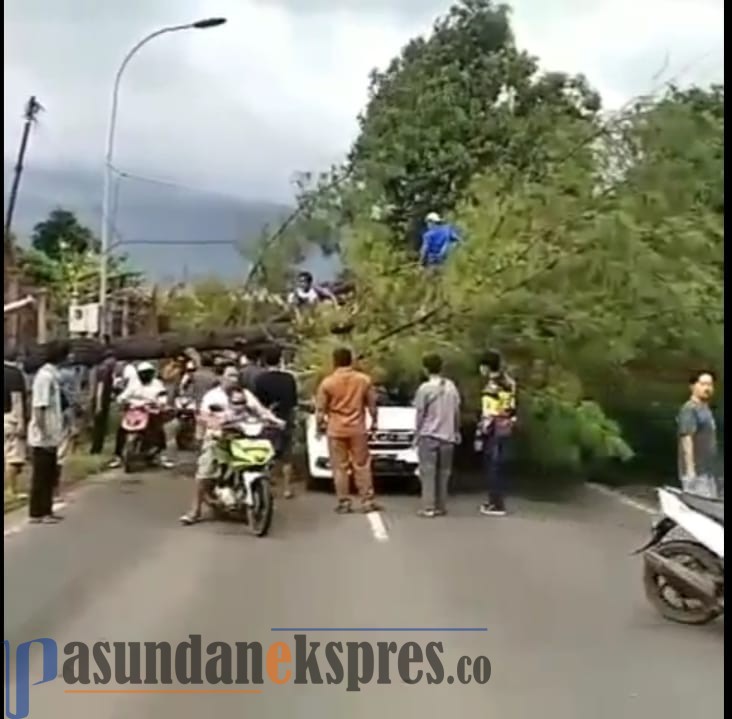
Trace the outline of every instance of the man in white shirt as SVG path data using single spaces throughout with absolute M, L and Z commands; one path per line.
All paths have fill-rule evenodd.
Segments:
M 311 307 L 325 301 L 337 304 L 337 299 L 333 293 L 328 288 L 314 284 L 312 273 L 303 271 L 298 274 L 296 286 L 292 292 L 288 295 L 288 302 L 296 308 Z
M 239 386 L 239 374 L 235 366 L 228 366 L 223 371 L 220 384 L 206 393 L 201 402 L 198 419 L 204 428 L 204 435 L 196 469 L 196 490 L 192 510 L 179 519 L 185 526 L 197 523 L 201 518 L 203 505 L 209 492 L 211 483 L 216 477 L 217 465 L 215 459 L 215 448 L 222 426 L 227 422 L 245 415 L 253 415 L 262 421 L 281 428 L 285 424 L 269 410 L 261 404 L 253 393 Z
M 29 507 L 30 521 L 34 523 L 55 523 L 61 518 L 53 514 L 53 496 L 59 477 L 57 450 L 63 436 L 63 420 L 58 365 L 65 360 L 69 353 L 69 343 L 64 341 L 55 341 L 48 344 L 46 350 L 46 361 L 36 374 L 33 381 L 31 402 L 32 412 L 28 432 L 28 441 L 32 454 L 32 466 L 31 487 Z

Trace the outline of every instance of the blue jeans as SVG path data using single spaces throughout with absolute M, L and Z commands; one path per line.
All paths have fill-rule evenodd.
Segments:
M 483 454 L 483 466 L 486 479 L 486 484 L 488 496 L 488 503 L 492 505 L 497 509 L 505 510 L 506 479 L 504 470 L 508 437 L 499 437 L 494 434 L 484 439 Z

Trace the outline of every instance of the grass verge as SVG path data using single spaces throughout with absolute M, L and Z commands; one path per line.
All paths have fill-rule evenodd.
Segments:
M 92 455 L 85 452 L 78 452 L 69 456 L 64 465 L 62 478 L 64 490 L 87 478 L 103 471 L 110 461 L 112 455 L 106 454 Z M 27 498 L 14 496 L 8 492 L 6 487 L 4 494 L 4 514 L 17 509 L 27 504 Z M 29 473 L 30 467 L 28 464 L 20 480 L 21 491 L 26 493 L 29 486 Z

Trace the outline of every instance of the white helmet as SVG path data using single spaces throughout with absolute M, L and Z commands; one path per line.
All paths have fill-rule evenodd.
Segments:
M 155 367 L 151 362 L 144 361 L 137 364 L 136 368 L 138 373 L 147 372 L 156 372 Z
M 438 213 L 433 211 L 428 214 L 425 218 L 427 223 L 432 224 L 436 224 L 442 221 L 440 216 Z

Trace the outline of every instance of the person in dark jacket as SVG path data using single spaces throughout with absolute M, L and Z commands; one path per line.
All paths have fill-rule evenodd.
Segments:
M 297 384 L 294 375 L 282 368 L 282 350 L 278 347 L 271 347 L 263 353 L 264 368 L 256 378 L 254 394 L 261 403 L 285 423 L 285 427 L 278 436 L 277 447 L 277 473 L 282 476 L 284 499 L 293 498 L 292 483 L 293 472 L 292 461 L 292 447 L 294 438 L 298 397 Z

